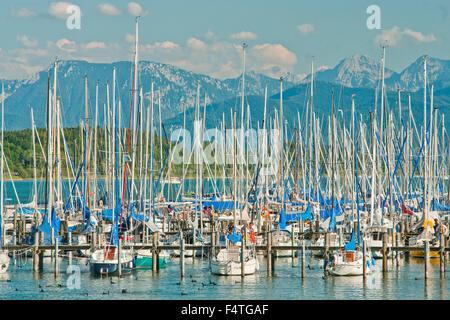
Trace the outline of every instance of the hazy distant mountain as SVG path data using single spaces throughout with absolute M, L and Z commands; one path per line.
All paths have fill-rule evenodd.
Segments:
M 314 72 L 314 80 L 340 84 L 349 87 L 356 88 L 361 87 L 374 88 L 381 85 L 381 60 L 376 60 L 368 56 L 359 54 L 341 60 L 334 68 Z M 408 91 L 415 91 L 423 89 L 423 64 L 424 56 L 421 56 L 400 73 L 394 71 L 385 66 L 385 85 L 387 90 L 396 90 L 397 88 Z M 440 89 L 450 86 L 450 60 L 443 60 L 431 57 L 427 57 L 427 76 L 429 85 L 432 81 L 436 89 Z M 308 75 L 302 82 L 309 82 L 312 75 Z
M 138 87 L 143 89 L 144 107 L 148 107 L 150 100 L 150 88 L 153 81 L 155 93 L 155 119 L 159 119 L 159 92 L 161 96 L 161 118 L 167 123 L 176 124 L 185 109 L 189 112 L 195 107 L 197 98 L 197 86 L 200 85 L 200 105 L 204 106 L 205 92 L 208 106 L 207 117 L 222 117 L 220 110 L 227 110 L 226 116 L 229 116 L 230 108 L 241 108 L 241 96 L 242 76 L 231 79 L 221 80 L 188 71 L 166 64 L 144 61 L 140 61 Z M 58 93 L 63 113 L 63 126 L 68 127 L 78 126 L 85 117 L 85 98 L 84 77 L 88 76 L 88 93 L 89 115 L 91 126 L 94 122 L 96 82 L 99 84 L 99 124 L 103 126 L 104 107 L 108 105 L 106 95 L 106 85 L 109 84 L 110 106 L 112 102 L 112 83 L 113 67 L 117 70 L 117 86 L 116 101 L 121 103 L 122 110 L 121 119 L 122 126 L 128 126 L 133 77 L 132 62 L 100 63 L 91 63 L 84 61 L 61 61 L 58 65 Z M 356 108 L 374 108 L 374 88 L 378 85 L 380 78 L 380 62 L 365 55 L 356 54 L 339 62 L 334 68 L 318 70 L 315 74 L 314 108 L 316 112 L 324 114 L 328 112 L 331 101 L 331 88 L 335 89 L 335 100 L 338 106 L 340 100 L 343 109 L 350 101 L 345 100 L 350 92 L 355 93 L 359 102 Z M 16 130 L 30 127 L 30 107 L 34 109 L 35 121 L 38 127 L 46 127 L 47 79 L 49 75 L 53 87 L 53 68 L 38 73 L 29 79 L 5 81 L 5 130 Z M 269 99 L 274 107 L 278 102 L 280 86 L 280 79 L 271 78 L 255 72 L 246 72 L 245 85 L 246 101 L 253 110 L 262 110 L 265 87 L 267 86 Z M 308 87 L 311 76 L 286 74 L 283 83 L 283 88 L 286 101 L 285 115 L 296 117 L 297 111 L 302 112 L 309 97 Z M 385 72 L 386 91 L 395 91 L 398 86 L 404 91 L 419 92 L 423 87 L 423 56 L 419 58 L 399 74 L 386 67 Z M 450 61 L 427 57 L 428 79 L 435 84 L 435 103 L 438 108 L 445 109 L 450 101 Z M 252 114 L 253 119 L 261 119 L 261 111 L 256 115 Z M 387 100 L 388 107 L 398 102 Z M 402 106 L 408 105 L 406 100 Z M 413 100 L 413 108 L 417 104 Z
M 415 91 L 423 89 L 424 83 L 423 78 L 424 60 L 424 56 L 422 56 L 407 67 L 399 74 L 389 79 L 386 84 L 391 88 L 394 88 L 398 85 L 402 90 Z M 436 90 L 450 86 L 450 60 L 443 60 L 431 57 L 426 57 L 427 61 L 427 77 L 428 87 L 432 82 Z
M 314 77 L 315 80 L 320 81 L 341 84 L 348 87 L 367 87 L 372 88 L 376 87 L 378 82 L 381 77 L 381 69 L 380 62 L 368 56 L 359 54 L 356 54 L 342 60 L 333 68 L 315 72 Z M 385 67 L 385 78 L 391 77 L 395 72 Z M 310 81 L 312 75 L 308 75 L 304 81 Z
M 103 123 L 104 114 L 103 109 L 107 104 L 106 93 L 106 84 L 109 84 L 110 104 L 112 103 L 112 88 L 113 68 L 116 68 L 117 76 L 116 81 L 117 89 L 116 102 L 121 101 L 122 109 L 122 124 L 128 124 L 133 79 L 131 62 L 119 62 L 110 64 L 94 63 L 89 63 L 85 61 L 59 61 L 58 66 L 58 95 L 60 99 L 63 112 L 63 122 L 66 127 L 78 126 L 81 120 L 85 118 L 85 98 L 84 77 L 88 76 L 88 100 L 90 121 L 94 121 L 96 83 L 99 83 L 99 123 Z M 241 91 L 241 77 L 234 79 L 220 80 L 205 75 L 197 74 L 166 64 L 145 61 L 141 61 L 139 65 L 139 87 L 143 87 L 144 106 L 148 106 L 151 94 L 151 83 L 154 82 L 155 102 L 157 104 L 161 92 L 161 109 L 162 119 L 170 118 L 186 109 L 195 107 L 197 96 L 197 86 L 200 85 L 200 105 L 204 104 L 205 92 L 208 104 L 238 96 Z M 52 87 L 54 68 L 40 72 L 30 79 L 21 81 L 8 81 L 5 89 L 7 98 L 5 104 L 6 130 L 14 130 L 28 128 L 30 124 L 30 107 L 34 108 L 35 121 L 38 127 L 46 127 L 46 119 L 47 79 L 50 74 Z M 260 74 L 251 72 L 246 74 L 246 94 L 253 95 L 263 95 L 267 85 L 269 94 L 273 94 L 279 91 L 279 80 L 270 78 Z M 293 84 L 286 81 L 283 88 L 290 88 Z M 158 115 L 158 105 L 155 104 L 155 115 Z

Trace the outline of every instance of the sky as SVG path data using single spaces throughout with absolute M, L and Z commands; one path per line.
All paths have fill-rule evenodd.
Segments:
M 399 72 L 423 54 L 442 59 L 450 59 L 450 2 L 446 0 L 421 1 L 417 0 L 313 0 L 140 0 L 135 2 L 112 0 L 77 0 L 60 2 L 43 0 L 1 0 L 0 5 L 0 79 L 18 79 L 27 78 L 39 71 L 47 69 L 55 59 L 71 59 L 110 63 L 116 61 L 133 60 L 135 41 L 135 16 L 139 15 L 139 59 L 171 64 L 184 69 L 222 79 L 236 77 L 241 74 L 243 65 L 242 42 L 249 43 L 246 52 L 246 70 L 259 72 L 276 78 L 290 74 L 300 79 L 309 73 L 312 58 L 316 70 L 334 67 L 342 59 L 357 53 L 380 59 L 382 52 L 381 45 L 387 41 L 386 67 Z M 81 9 L 80 29 L 68 29 L 66 8 L 74 4 Z M 368 29 L 367 22 L 374 14 L 366 9 L 375 4 L 380 10 L 380 29 Z

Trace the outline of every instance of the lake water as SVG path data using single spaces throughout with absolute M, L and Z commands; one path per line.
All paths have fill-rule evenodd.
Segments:
M 300 258 L 294 259 L 294 268 L 290 258 L 277 259 L 275 273 L 270 279 L 266 275 L 266 259 L 260 256 L 260 269 L 256 275 L 246 276 L 243 281 L 240 277 L 224 277 L 213 275 L 209 272 L 208 260 L 186 258 L 185 280 L 180 279 L 179 258 L 174 258 L 168 262 L 167 268 L 160 270 L 159 275 L 153 275 L 152 271 L 136 271 L 121 278 L 101 278 L 92 276 L 83 262 L 79 276 L 79 288 L 69 288 L 72 278 L 67 272 L 68 260 L 60 257 L 60 276 L 55 280 L 54 267 L 50 258 L 44 259 L 44 273 L 35 274 L 32 270 L 32 259 L 22 257 L 15 266 L 11 263 L 8 273 L 0 277 L 0 299 L 28 300 L 63 299 L 81 300 L 92 299 L 162 299 L 166 300 L 181 299 L 207 300 L 240 299 L 300 300 L 308 299 L 331 300 L 335 299 L 358 300 L 369 300 L 424 299 L 445 300 L 450 297 L 450 284 L 447 277 L 442 280 L 439 273 L 439 261 L 432 259 L 430 277 L 425 283 L 423 260 L 406 259 L 402 258 L 399 266 L 393 266 L 389 259 L 389 271 L 383 276 L 381 270 L 381 261 L 377 260 L 377 272 L 368 276 L 364 284 L 362 277 L 323 277 L 322 260 L 315 259 L 307 255 L 306 277 L 302 282 Z M 15 185 L 18 197 L 23 204 L 32 199 L 32 181 L 16 181 Z M 11 182 L 6 182 L 6 198 L 12 198 L 6 203 L 18 203 Z M 188 180 L 186 190 L 192 189 L 193 180 Z M 44 182 L 41 180 L 39 189 L 43 190 Z
M 246 276 L 242 281 L 240 276 L 230 277 L 211 275 L 208 265 L 208 260 L 186 258 L 185 279 L 181 280 L 180 275 L 179 258 L 174 258 L 169 262 L 167 268 L 160 270 L 159 274 L 153 275 L 152 271 L 135 271 L 121 278 L 115 277 L 102 278 L 91 275 L 83 262 L 80 277 L 79 288 L 69 289 L 73 279 L 66 272 L 68 261 L 60 257 L 60 278 L 55 279 L 53 263 L 50 258 L 45 259 L 43 273 L 35 274 L 32 270 L 32 262 L 30 258 L 26 264 L 24 260 L 20 261 L 21 266 L 10 266 L 7 274 L 0 278 L 0 299 L 31 299 L 35 300 L 54 299 L 70 300 L 122 299 L 205 300 L 227 300 L 231 299 L 252 300 L 303 300 L 307 299 L 324 300 L 344 299 L 349 300 L 386 300 L 421 299 L 445 300 L 450 297 L 450 284 L 448 278 L 441 279 L 439 272 L 439 262 L 432 261 L 429 279 L 425 283 L 423 260 L 402 259 L 398 269 L 389 262 L 389 272 L 383 277 L 381 270 L 377 270 L 374 274 L 368 276 L 364 285 L 362 276 L 344 277 L 323 276 L 323 261 L 307 256 L 306 278 L 302 281 L 301 276 L 301 264 L 298 258 L 294 259 L 294 268 L 290 258 L 276 259 L 274 276 L 267 278 L 265 259 L 260 255 L 260 269 L 256 275 Z M 377 259 L 377 268 L 381 269 L 381 261 Z

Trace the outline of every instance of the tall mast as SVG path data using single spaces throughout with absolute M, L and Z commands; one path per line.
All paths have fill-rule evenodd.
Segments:
M 132 204 L 134 199 L 135 169 L 136 163 L 135 154 L 136 156 L 137 130 L 137 115 L 138 111 L 137 104 L 137 97 L 139 85 L 138 84 L 138 74 L 139 70 L 138 65 L 138 55 L 139 35 L 139 31 L 138 22 L 139 16 L 136 19 L 136 30 L 135 35 L 136 39 L 135 44 L 135 57 L 134 64 L 135 68 L 134 75 L 134 89 L 133 95 L 134 93 L 133 106 L 133 130 L 132 132 L 133 136 L 132 149 L 133 147 L 131 162 L 131 176 L 130 199 L 130 203 Z
M 125 195 L 127 180 L 127 169 L 128 167 L 127 162 L 129 159 L 129 150 L 130 142 L 131 128 L 133 116 L 133 108 L 136 104 L 135 97 L 135 90 L 137 79 L 137 72 L 138 50 L 138 21 L 139 17 L 136 17 L 136 42 L 134 68 L 134 79 L 132 89 L 130 116 L 128 132 L 127 141 L 126 157 L 124 157 L 124 172 L 124 180 L 123 185 L 122 196 L 121 215 L 119 225 L 122 224 L 124 204 L 125 202 Z M 131 196 L 133 192 L 133 189 L 131 189 Z M 120 101 L 119 106 L 120 108 Z
M 242 46 L 243 50 L 243 66 L 242 81 L 241 102 L 241 127 L 240 134 L 241 132 L 240 139 L 239 161 L 242 164 L 241 169 L 242 170 L 240 173 L 242 178 L 243 174 L 243 168 L 245 163 L 244 158 L 245 147 L 244 146 L 244 116 L 245 94 L 245 82 L 246 60 L 246 48 L 248 47 L 247 43 L 243 42 Z M 248 181 L 246 181 L 246 186 L 248 183 Z
M 98 111 L 98 83 L 97 81 L 96 88 L 96 95 L 95 114 L 94 135 L 94 183 L 93 202 L 94 208 L 96 207 L 97 183 L 97 177 L 96 173 L 97 165 L 97 131 Z
M 384 107 L 384 86 L 385 66 L 385 55 L 386 47 L 387 46 L 383 45 L 383 52 L 382 63 L 382 67 L 381 74 L 382 72 L 381 78 L 382 76 L 381 82 L 382 80 L 381 87 L 381 102 L 380 121 L 380 136 L 382 140 L 383 138 L 383 127 Z
M 424 159 L 424 181 L 423 200 L 424 198 L 423 205 L 423 219 L 425 222 L 428 218 L 428 185 L 427 187 L 428 180 L 427 151 L 426 135 L 427 131 L 427 120 L 426 116 L 427 112 L 426 105 L 426 98 L 427 80 L 426 57 L 424 57 L 424 67 L 423 71 L 424 77 L 424 100 L 423 98 L 424 106 L 424 113 L 423 136 Z
M 33 203 L 35 206 L 36 209 L 37 207 L 37 180 L 36 157 L 35 138 L 35 128 L 34 119 L 33 108 L 31 108 L 31 125 L 32 131 L 33 151 L 33 191 L 34 189 Z
M 48 204 L 47 217 L 49 224 L 51 220 L 51 211 L 53 204 L 53 196 L 54 192 L 53 185 L 53 133 L 52 116 L 53 112 L 52 107 L 52 103 L 50 98 L 51 94 L 51 89 L 49 85 L 48 89 L 49 93 L 48 94 L 49 99 L 48 100 L 49 103 L 48 108 L 48 125 L 47 129 L 48 141 L 47 143 L 48 153 L 47 157 L 48 161 L 48 174 L 49 178 L 48 199 Z
M 282 209 L 285 210 L 285 199 L 284 192 L 285 194 L 284 181 L 284 135 L 283 114 L 283 98 L 282 100 L 283 92 L 283 79 L 284 78 L 280 77 L 280 127 L 281 131 L 280 140 L 280 149 L 281 179 L 280 178 L 281 187 Z
M 1 181 L 0 188 L 0 217 L 1 245 L 2 247 L 5 243 L 4 235 L 5 233 L 3 226 L 4 206 L 4 183 L 3 179 L 4 165 L 4 103 L 5 99 L 4 86 L 4 82 L 2 82 L 2 116 L 1 114 L 2 119 L 1 142 L 1 150 L 0 177 Z
M 334 136 L 335 129 L 334 108 L 334 90 L 332 90 L 332 98 L 331 109 L 332 129 L 331 133 L 332 145 L 332 183 L 331 181 L 332 187 L 332 213 L 334 216 L 334 209 L 335 189 L 335 134 Z

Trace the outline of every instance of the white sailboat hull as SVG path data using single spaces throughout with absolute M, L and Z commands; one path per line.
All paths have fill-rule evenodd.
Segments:
M 223 262 L 212 259 L 211 262 L 211 274 L 230 276 L 237 275 L 241 275 L 241 263 L 233 261 Z M 244 262 L 244 275 L 248 275 L 256 273 L 259 269 L 259 264 L 258 259 L 254 258 Z
M 9 257 L 7 252 L 0 252 L 0 274 L 3 274 L 7 272 L 9 265 L 10 261 L 10 257 Z

